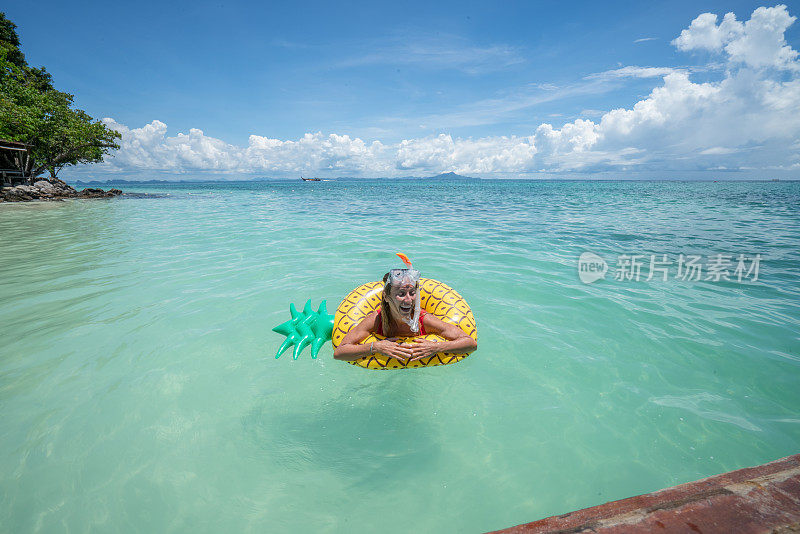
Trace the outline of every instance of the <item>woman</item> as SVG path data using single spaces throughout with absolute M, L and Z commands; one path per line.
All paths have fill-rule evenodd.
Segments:
M 439 352 L 458 353 L 469 353 L 477 349 L 477 342 L 458 327 L 444 322 L 440 319 L 420 309 L 419 292 L 419 284 L 420 272 L 413 269 L 393 269 L 383 277 L 384 285 L 380 309 L 369 314 L 357 325 L 348 332 L 334 352 L 334 359 L 351 361 L 378 353 L 407 363 L 432 356 Z M 413 337 L 427 334 L 437 334 L 447 340 L 439 342 L 416 338 L 410 343 L 396 343 L 396 337 Z M 388 338 L 368 344 L 358 344 L 370 334 L 376 334 Z

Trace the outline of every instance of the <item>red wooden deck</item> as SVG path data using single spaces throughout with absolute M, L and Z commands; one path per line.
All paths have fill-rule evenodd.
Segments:
M 505 534 L 586 533 L 620 534 L 625 533 L 664 533 L 741 534 L 772 533 L 779 534 L 800 533 L 800 454 L 755 467 L 742 469 L 650 493 L 532 522 L 498 531 Z

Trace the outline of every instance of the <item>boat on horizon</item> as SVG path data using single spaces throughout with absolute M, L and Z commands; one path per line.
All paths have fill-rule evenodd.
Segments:
M 321 179 L 319 178 L 306 178 L 301 176 L 301 180 L 306 181 L 321 181 Z

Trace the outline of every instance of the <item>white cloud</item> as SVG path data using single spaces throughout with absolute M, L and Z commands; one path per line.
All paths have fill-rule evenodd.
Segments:
M 702 14 L 672 43 L 682 50 L 704 48 L 721 54 L 725 64 L 724 78 L 717 82 L 696 83 L 691 81 L 689 72 L 679 69 L 664 69 L 663 85 L 653 89 L 648 97 L 636 103 L 632 108 L 610 110 L 598 122 L 579 120 L 554 130 L 550 125 L 540 126 L 536 133 L 537 168 L 556 170 L 608 168 L 705 169 L 724 164 L 733 168 L 751 166 L 762 168 L 772 165 L 784 165 L 795 158 L 791 147 L 800 136 L 800 81 L 797 77 L 797 53 L 785 44 L 784 32 L 795 19 L 789 15 L 785 6 L 758 8 L 747 22 L 739 23 L 732 14 L 725 16 L 722 24 L 716 25 L 716 15 Z M 661 74 L 657 68 L 628 67 L 600 74 L 607 76 L 644 76 Z
M 108 170 L 149 170 L 178 172 L 209 171 L 225 173 L 246 173 L 261 172 L 294 173 L 334 170 L 353 172 L 384 172 L 391 169 L 391 163 L 382 164 L 386 147 L 377 141 L 368 144 L 358 138 L 353 139 L 346 135 L 310 133 L 299 139 L 285 141 L 254 135 L 250 135 L 248 147 L 243 148 L 228 144 L 218 139 L 204 135 L 201 130 L 191 129 L 188 135 L 180 133 L 173 137 L 166 136 L 167 125 L 157 119 L 141 128 L 131 129 L 111 119 L 103 119 L 104 123 L 122 134 L 121 148 L 114 157 L 107 159 Z
M 740 62 L 753 68 L 769 67 L 798 70 L 797 58 L 798 53 L 785 42 L 784 32 L 797 18 L 790 15 L 785 5 L 779 5 L 771 8 L 760 7 L 755 10 L 748 21 L 743 23 L 738 21 L 733 13 L 726 13 L 721 24 L 717 25 L 717 15 L 709 13 L 700 14 L 672 43 L 680 50 L 687 51 L 702 49 L 714 52 L 724 51 L 732 63 Z
M 723 65 L 719 81 L 692 82 L 693 69 L 630 66 L 588 76 L 590 80 L 573 91 L 619 77 L 663 78 L 647 97 L 631 106 L 598 113 L 595 120 L 579 119 L 559 126 L 541 124 L 528 136 L 506 136 L 462 139 L 443 134 L 388 144 L 345 135 L 314 133 L 295 140 L 280 140 L 251 134 L 247 147 L 233 146 L 193 128 L 188 134 L 167 135 L 167 126 L 158 120 L 134 130 L 107 118 L 106 123 L 122 133 L 121 149 L 101 167 L 107 170 L 163 170 L 175 172 L 255 173 L 277 175 L 315 174 L 363 176 L 421 175 L 449 171 L 474 175 L 575 172 L 588 173 L 605 170 L 636 169 L 646 170 L 781 169 L 797 173 L 800 132 L 800 66 L 797 52 L 787 45 L 783 34 L 795 19 L 784 6 L 756 9 L 749 20 L 741 23 L 729 12 L 718 25 L 716 14 L 701 14 L 672 42 L 680 51 L 707 50 Z M 478 117 L 525 112 L 528 106 L 564 92 L 564 88 L 531 97 L 519 96 L 503 101 L 483 100 L 471 108 L 426 117 L 419 121 L 434 128 L 461 120 L 461 113 Z M 710 63 L 704 69 L 717 68 L 719 63 Z
M 396 148 L 394 155 L 397 170 L 406 171 L 422 171 L 430 173 L 449 171 L 466 174 L 482 174 L 515 172 L 530 165 L 536 152 L 532 138 L 506 137 L 495 137 L 479 139 L 454 139 L 449 135 L 441 134 L 434 137 L 402 141 Z
M 724 44 L 729 41 L 741 31 L 740 24 L 732 12 L 725 15 L 721 24 L 717 25 L 717 14 L 703 13 L 693 20 L 689 28 L 682 31 L 679 37 L 673 40 L 672 44 L 682 51 L 701 49 L 717 52 L 721 51 Z
M 711 147 L 700 152 L 701 155 L 724 155 L 731 154 L 736 152 L 738 150 L 724 147 Z
M 587 79 L 598 79 L 607 80 L 619 78 L 643 78 L 662 77 L 675 72 L 685 72 L 687 69 L 679 69 L 668 67 L 651 67 L 625 66 L 625 67 L 592 74 L 585 77 Z
M 524 62 L 525 58 L 519 49 L 506 45 L 472 46 L 460 37 L 445 35 L 435 37 L 427 36 L 418 36 L 398 35 L 382 39 L 372 47 L 369 53 L 349 58 L 335 64 L 336 67 L 345 68 L 378 65 L 401 65 L 432 69 L 455 69 L 470 74 L 486 73 L 504 69 Z
M 512 91 L 502 97 L 485 99 L 460 106 L 448 111 L 416 117 L 414 121 L 439 130 L 461 127 L 470 127 L 493 124 L 518 117 L 525 111 L 541 104 L 584 95 L 597 95 L 610 90 L 611 86 L 606 80 L 598 78 L 560 87 L 552 84 L 532 84 L 520 91 Z M 395 124 L 409 122 L 409 116 L 388 118 L 382 120 Z
M 384 173 L 392 169 L 386 161 L 386 147 L 378 141 L 368 144 L 358 138 L 351 138 L 347 135 L 332 134 L 325 136 L 320 133 L 308 134 L 296 141 L 283 141 L 255 135 L 250 135 L 249 144 L 242 154 L 245 169 L 254 169 L 260 171 L 296 172 L 335 171 L 359 174 L 363 172 Z
M 226 172 L 236 170 L 242 150 L 221 140 L 206 136 L 200 129 L 190 129 L 188 134 L 179 133 L 174 137 L 167 137 L 167 125 L 157 119 L 140 128 L 131 129 L 107 117 L 102 122 L 121 133 L 120 149 L 113 158 L 108 158 L 108 165 L 113 169 L 126 169 L 159 170 L 178 172 L 189 170 L 209 170 Z

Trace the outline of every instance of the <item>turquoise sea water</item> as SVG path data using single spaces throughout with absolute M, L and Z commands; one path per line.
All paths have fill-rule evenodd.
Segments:
M 800 183 L 622 182 L 480 182 L 364 181 L 304 183 L 288 182 L 144 185 L 125 189 L 153 194 L 144 198 L 0 205 L 0 526 L 7 532 L 254 532 L 487 531 L 650 491 L 800 452 Z M 396 251 L 406 252 L 423 274 L 455 286 L 472 306 L 479 328 L 479 350 L 458 365 L 403 371 L 370 371 L 334 361 L 328 344 L 314 361 L 307 350 L 298 361 L 273 355 L 283 338 L 269 329 L 288 318 L 288 304 L 327 298 L 331 311 L 349 290 L 397 265 Z M 760 256 L 758 280 L 676 280 L 678 255 L 733 255 Z M 589 250 L 609 263 L 607 278 L 586 285 L 578 278 L 577 257 Z M 641 280 L 615 280 L 621 253 L 645 256 Z M 645 280 L 651 253 L 673 260 L 667 279 Z

